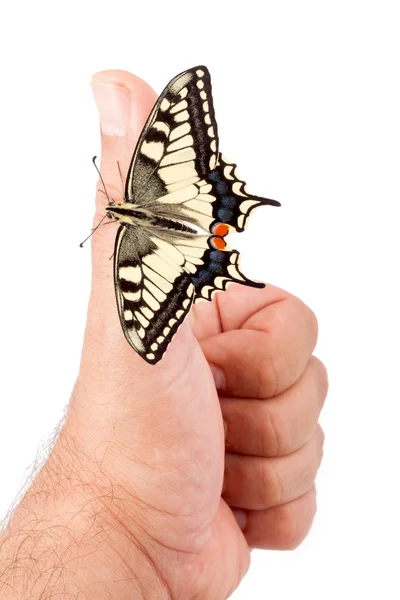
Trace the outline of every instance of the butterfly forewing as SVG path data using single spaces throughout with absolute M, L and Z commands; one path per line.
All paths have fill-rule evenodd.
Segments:
M 127 177 L 125 196 L 130 202 L 147 206 L 157 203 L 158 199 L 185 186 L 204 178 L 216 166 L 218 150 L 218 133 L 211 93 L 211 84 L 209 72 L 203 65 L 182 73 L 174 78 L 159 97 L 147 121 L 136 148 Z
M 184 259 L 177 260 L 172 245 L 170 254 L 159 244 L 157 239 L 152 238 L 146 228 L 134 228 L 130 226 L 121 226 L 117 235 L 115 250 L 114 273 L 116 294 L 121 324 L 127 341 L 148 363 L 155 364 L 160 360 L 173 336 L 187 314 L 194 299 L 195 293 L 194 285 L 187 273 L 183 268 Z

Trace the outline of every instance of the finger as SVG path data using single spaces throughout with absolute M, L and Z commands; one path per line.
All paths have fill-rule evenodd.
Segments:
M 261 511 L 245 511 L 241 516 L 244 526 L 243 532 L 249 546 L 253 548 L 277 550 L 293 550 L 303 541 L 310 529 L 316 512 L 316 498 L 315 485 L 310 491 L 293 501 L 286 504 Z
M 110 70 L 95 74 L 92 79 L 92 88 L 97 107 L 99 111 L 101 139 L 101 151 L 100 170 L 108 195 L 117 201 L 121 201 L 124 195 L 124 183 L 126 175 L 136 143 L 145 122 L 157 97 L 156 93 L 146 82 L 132 74 L 124 71 Z M 113 262 L 108 260 L 112 252 L 114 239 L 118 224 L 114 223 L 100 229 L 92 236 L 93 258 L 93 265 L 95 269 L 99 269 L 98 278 L 108 277 Z M 104 209 L 108 201 L 103 189 L 101 182 L 97 183 L 95 226 L 104 215 Z
M 328 387 L 326 370 L 322 362 L 315 357 L 311 357 L 305 371 L 298 381 L 287 390 L 274 398 L 267 401 L 263 400 L 228 398 L 224 397 L 220 399 L 226 434 L 226 448 L 232 452 L 261 457 L 276 457 L 291 454 L 303 446 L 311 437 L 316 428 L 318 419 L 326 396 Z
M 288 456 L 268 459 L 257 457 L 249 457 L 237 454 L 228 453 L 225 458 L 225 473 L 223 493 L 224 500 L 231 506 L 254 510 L 262 510 L 288 503 L 305 494 L 312 487 L 322 458 L 323 436 L 322 429 L 318 426 L 310 440 L 299 450 Z
M 242 286 L 233 286 L 222 294 L 217 295 L 217 306 L 220 318 L 221 333 L 201 340 L 201 346 L 208 361 L 222 371 L 225 382 L 223 388 L 225 394 L 239 397 L 268 398 L 275 396 L 292 386 L 304 371 L 316 344 L 317 336 L 317 322 L 311 310 L 297 298 L 280 289 L 269 286 L 262 290 L 256 290 Z M 198 334 L 202 324 L 201 315 L 197 311 L 196 316 Z
M 95 101 L 99 112 L 102 150 L 101 157 L 101 170 L 104 180 L 110 185 L 121 191 L 121 179 L 116 162 L 120 162 L 123 174 L 125 173 L 129 165 L 133 151 L 140 133 L 157 96 L 154 90 L 144 81 L 138 77 L 128 72 L 119 70 L 109 70 L 100 72 L 94 75 L 91 83 Z
M 139 134 L 154 103 L 156 96 L 150 86 L 139 78 L 125 71 L 109 70 L 95 74 L 92 79 L 92 90 L 99 113 L 101 140 L 100 169 L 107 193 L 116 201 L 121 201 L 124 194 L 124 187 L 119 173 L 118 164 L 125 176 Z M 115 368 L 114 361 L 110 362 L 109 355 L 118 356 L 122 364 L 129 357 L 128 352 L 134 354 L 124 338 L 119 321 L 114 289 L 113 262 L 110 258 L 113 254 L 115 239 L 119 224 L 114 222 L 97 229 L 92 236 L 92 287 L 88 315 L 83 360 L 93 357 L 94 360 L 98 360 L 102 370 Z M 94 220 L 95 226 L 104 215 L 108 201 L 100 181 L 96 185 L 96 212 Z

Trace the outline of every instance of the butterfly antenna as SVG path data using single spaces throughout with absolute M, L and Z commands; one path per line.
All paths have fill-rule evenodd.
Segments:
M 117 165 L 122 185 L 124 182 L 121 169 L 119 161 L 117 161 Z
M 93 235 L 96 230 L 100 227 L 107 216 L 107 214 L 105 214 L 95 228 L 93 228 L 89 236 L 82 241 L 79 246 L 82 248 L 84 243 Z
M 100 189 L 97 190 L 105 194 L 108 200 L 109 204 L 111 203 L 111 200 L 107 192 L 107 190 L 103 179 L 99 169 L 96 163 L 97 156 L 92 157 L 92 161 L 97 171 L 104 189 L 104 191 Z M 92 229 L 91 234 L 80 243 L 80 247 L 83 247 L 83 245 L 93 234 L 103 223 L 103 222 L 107 216 L 107 214 L 105 214 L 96 227 Z
M 92 161 L 97 171 L 104 189 L 104 192 L 107 198 L 109 203 L 111 203 L 111 200 L 107 192 L 107 190 L 103 179 L 99 169 L 96 163 L 97 156 L 92 157 Z

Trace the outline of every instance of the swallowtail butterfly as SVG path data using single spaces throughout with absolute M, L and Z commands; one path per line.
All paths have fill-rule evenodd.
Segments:
M 110 202 L 106 208 L 107 217 L 118 219 L 120 225 L 116 237 L 114 257 L 114 275 L 117 304 L 122 328 L 128 342 L 148 363 L 155 364 L 161 359 L 176 331 L 187 315 L 193 302 L 200 300 L 211 300 L 215 292 L 224 290 L 229 282 L 233 282 L 260 288 L 265 285 L 247 279 L 239 269 L 239 253 L 227 246 L 224 238 L 231 231 L 240 232 L 244 230 L 248 218 L 253 209 L 264 204 L 279 206 L 279 202 L 249 194 L 244 183 L 236 174 L 236 165 L 227 161 L 219 151 L 218 133 L 212 98 L 210 76 L 206 67 L 198 66 L 176 76 L 167 86 L 158 99 L 145 125 L 135 149 L 126 179 L 124 203 Z M 200 228 L 207 234 L 198 234 L 194 227 Z

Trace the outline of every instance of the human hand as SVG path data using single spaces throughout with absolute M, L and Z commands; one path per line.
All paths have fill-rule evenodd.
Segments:
M 234 591 L 249 566 L 250 548 L 294 548 L 305 537 L 315 514 L 315 477 L 321 459 L 323 436 L 317 421 L 328 388 L 324 366 L 312 355 L 318 333 L 314 315 L 300 300 L 272 286 L 259 290 L 234 285 L 209 304 L 196 305 L 174 338 L 161 363 L 151 366 L 138 356 L 126 342 L 119 323 L 114 293 L 111 255 L 118 223 L 98 229 L 92 239 L 93 271 L 92 288 L 80 371 L 64 426 L 52 454 L 13 518 L 6 544 L 8 558 L 16 541 L 35 562 L 37 572 L 29 590 L 33 597 L 46 589 L 66 594 L 83 590 L 84 598 L 155 598 L 224 600 Z M 117 161 L 126 175 L 134 144 L 157 95 L 141 80 L 123 71 L 105 71 L 94 76 L 93 84 L 102 124 L 101 172 L 111 198 L 120 202 L 123 192 Z M 97 193 L 95 225 L 103 215 L 106 200 L 102 192 Z M 59 575 L 48 579 L 50 569 Z M 29 523 L 35 535 L 29 535 Z

